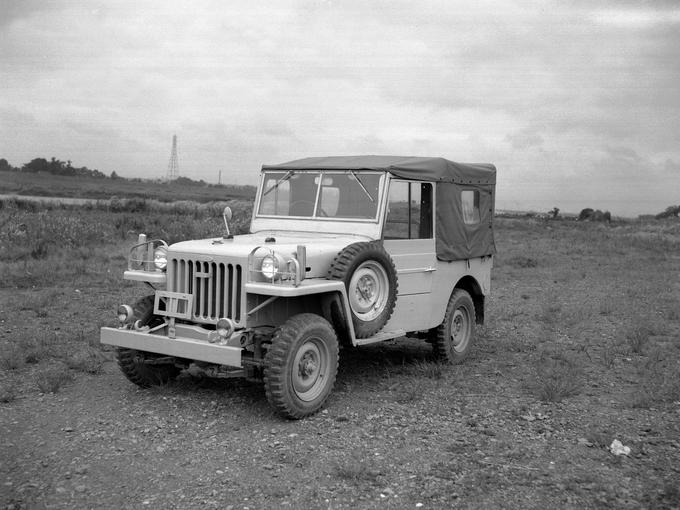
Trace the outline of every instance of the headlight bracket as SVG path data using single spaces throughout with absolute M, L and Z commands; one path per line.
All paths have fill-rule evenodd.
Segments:
M 301 263 L 300 258 L 306 259 L 306 251 L 304 246 L 298 246 L 298 251 L 291 256 L 285 256 L 278 252 L 267 246 L 258 246 L 249 253 L 248 266 L 251 281 L 267 282 L 277 284 L 291 284 L 297 287 L 304 278 L 304 273 L 306 260 Z

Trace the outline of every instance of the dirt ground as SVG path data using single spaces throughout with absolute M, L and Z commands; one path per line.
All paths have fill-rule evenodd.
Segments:
M 428 344 L 407 339 L 341 352 L 341 366 L 335 390 L 321 413 L 300 421 L 282 420 L 270 410 L 261 385 L 239 381 L 197 381 L 187 378 L 160 388 L 140 391 L 123 377 L 107 351 L 97 370 L 87 370 L 57 354 L 30 360 L 28 351 L 21 351 L 23 362 L 13 362 L 7 353 L 58 328 L 73 337 L 66 324 L 80 324 L 82 348 L 91 345 L 97 329 L 123 295 L 144 292 L 138 287 L 111 293 L 121 261 L 102 262 L 99 272 L 114 272 L 110 277 L 31 288 L 0 288 L 0 345 L 4 346 L 0 414 L 0 508 L 217 508 L 226 509 L 295 508 L 680 508 L 680 279 L 680 251 L 680 228 L 636 225 L 602 226 L 528 220 L 499 219 L 492 293 L 472 356 L 463 365 L 447 366 L 432 361 Z M 68 376 L 53 393 L 41 391 L 40 374 L 58 365 Z M 631 451 L 617 456 L 609 448 L 615 439 Z M 30 304 L 36 301 L 52 303 L 38 309 Z

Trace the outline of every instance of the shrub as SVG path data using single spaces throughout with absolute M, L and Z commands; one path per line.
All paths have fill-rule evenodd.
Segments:
M 54 333 L 47 332 L 43 332 L 27 342 L 20 345 L 24 355 L 24 361 L 29 364 L 35 364 L 47 359 L 61 356 L 58 346 L 59 341 Z
M 17 385 L 15 381 L 9 380 L 0 382 L 0 403 L 9 403 L 15 400 L 18 394 L 17 389 Z
M 611 344 L 607 344 L 604 348 L 602 352 L 602 364 L 608 369 L 612 368 L 615 363 L 618 352 L 617 348 Z
M 600 315 L 608 316 L 612 314 L 616 308 L 614 303 L 611 298 L 605 298 L 600 302 L 599 311 Z
M 652 332 L 650 327 L 645 325 L 636 325 L 629 330 L 626 334 L 626 340 L 631 353 L 638 354 L 642 354 L 645 347 L 649 341 L 650 336 Z
M 560 352 L 551 354 L 546 354 L 542 355 L 537 364 L 535 375 L 535 380 L 533 389 L 536 396 L 541 400 L 548 402 L 559 402 L 568 397 L 579 394 L 582 384 L 583 372 L 578 363 L 574 357 Z
M 555 327 L 561 319 L 562 311 L 562 305 L 559 303 L 547 301 L 542 304 L 540 313 L 538 316 L 539 320 L 548 328 L 550 329 Z
M 527 268 L 534 268 L 538 266 L 538 261 L 530 257 L 525 256 L 521 255 L 516 255 L 509 259 L 508 264 L 514 267 Z
M 71 380 L 71 375 L 65 366 L 57 366 L 53 367 L 49 367 L 39 373 L 36 378 L 36 383 L 39 389 L 43 393 L 57 393 L 65 383 Z
M 0 351 L 0 367 L 4 370 L 15 370 L 21 368 L 24 363 L 24 354 L 18 346 L 12 344 L 5 347 Z
M 365 452 L 354 451 L 349 458 L 336 461 L 334 468 L 335 473 L 340 479 L 358 484 L 366 481 L 375 482 L 381 473 L 372 460 Z
M 680 361 L 673 354 L 660 349 L 655 349 L 645 361 L 638 367 L 638 383 L 631 396 L 631 407 L 647 408 L 657 403 L 680 401 Z
M 418 376 L 412 376 L 405 379 L 406 382 L 401 387 L 397 397 L 397 402 L 404 404 L 410 404 L 421 400 L 426 393 L 430 391 L 426 386 L 424 379 Z
M 84 350 L 75 353 L 66 359 L 66 363 L 69 368 L 80 372 L 92 374 L 97 374 L 102 371 L 104 363 L 104 357 L 102 353 L 94 348 L 89 347 Z

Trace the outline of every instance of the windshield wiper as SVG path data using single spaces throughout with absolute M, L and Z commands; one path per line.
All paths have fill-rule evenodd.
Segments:
M 291 170 L 290 170 L 273 185 L 263 193 L 263 196 L 265 196 L 275 189 L 283 182 L 289 179 L 295 172 Z
M 371 202 L 375 202 L 375 201 L 362 182 L 355 172 L 351 170 L 350 172 L 352 176 L 356 179 L 360 186 Z

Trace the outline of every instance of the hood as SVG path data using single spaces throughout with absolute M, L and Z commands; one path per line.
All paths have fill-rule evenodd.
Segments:
M 257 247 L 261 246 L 278 252 L 285 256 L 289 256 L 295 253 L 299 245 L 304 245 L 306 249 L 306 265 L 311 269 L 307 273 L 306 278 L 326 277 L 330 265 L 337 254 L 344 248 L 353 243 L 372 240 L 364 236 L 341 234 L 332 234 L 284 231 L 260 232 L 254 234 L 238 235 L 230 239 L 224 239 L 219 237 L 208 239 L 185 241 L 170 245 L 168 251 L 168 257 L 180 255 L 185 258 L 209 257 L 217 261 L 232 262 L 246 264 L 249 254 Z M 274 241 L 266 242 L 267 239 L 274 239 Z

